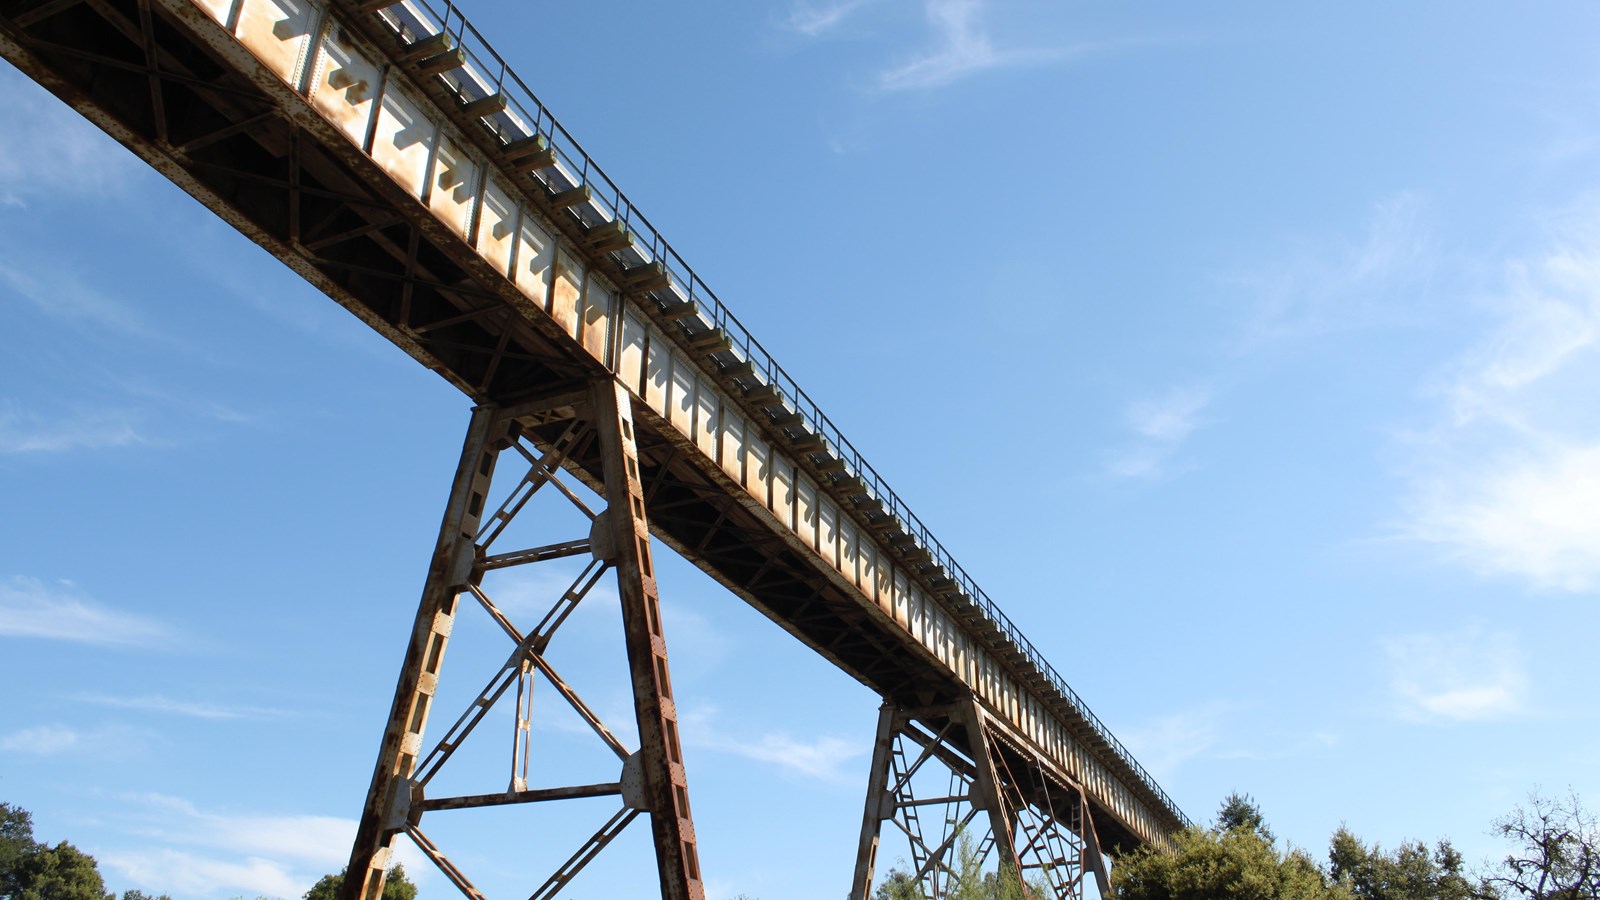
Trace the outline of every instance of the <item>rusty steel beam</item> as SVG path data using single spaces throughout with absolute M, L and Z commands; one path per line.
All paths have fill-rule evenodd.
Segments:
M 473 411 L 399 677 L 341 892 L 341 900 L 357 900 L 381 895 L 390 865 L 390 849 L 395 835 L 407 825 L 407 819 L 396 814 L 410 805 L 410 781 L 419 757 L 421 741 L 457 609 L 458 596 L 471 577 L 474 541 L 498 453 L 491 430 L 501 423 L 493 407 L 478 407 Z
M 703 900 L 704 894 L 671 686 L 639 466 L 631 401 L 624 388 L 612 380 L 592 385 L 590 399 L 600 440 L 607 506 L 605 520 L 617 571 L 642 757 L 663 898 L 674 900 Z
M 886 790 L 886 783 L 889 777 L 890 756 L 896 733 L 896 709 L 886 702 L 880 707 L 879 720 L 870 763 L 867 794 L 859 837 L 855 868 L 849 896 L 850 900 L 871 900 L 870 893 L 874 875 L 882 822 L 892 814 L 891 804 L 893 800 Z

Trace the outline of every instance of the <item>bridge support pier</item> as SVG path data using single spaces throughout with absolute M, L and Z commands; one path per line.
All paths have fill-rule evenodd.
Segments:
M 377 900 L 381 895 L 394 841 L 403 831 L 466 897 L 482 900 L 483 895 L 420 827 L 425 812 L 616 795 L 621 807 L 531 894 L 533 898 L 552 898 L 641 812 L 650 817 L 662 897 L 668 900 L 703 900 L 704 895 L 670 681 L 629 397 L 614 381 L 604 380 L 562 396 L 505 408 L 486 406 L 474 410 L 404 660 L 342 890 L 341 900 Z M 609 568 L 616 576 L 640 748 L 628 749 L 553 668 L 545 653 L 557 631 Z M 534 688 L 541 680 L 572 708 L 616 757 L 621 771 L 615 782 L 535 789 L 529 786 Z M 460 599 L 474 600 L 515 645 L 505 663 L 439 741 L 426 750 L 423 740 Z M 502 791 L 454 797 L 428 797 L 428 784 L 501 699 L 514 697 L 511 777 Z M 523 632 L 496 604 L 483 585 L 486 572 L 571 557 L 589 557 L 584 569 L 531 630 Z M 494 545 L 536 492 L 548 487 L 561 494 L 589 520 L 587 535 L 538 547 L 498 553 Z M 570 455 L 593 452 L 598 445 L 604 483 L 588 486 L 605 504 L 596 510 L 581 488 L 569 484 L 561 463 Z M 490 508 L 493 473 L 508 449 L 523 458 L 529 468 L 496 508 Z M 537 426 L 546 437 L 535 442 L 527 428 Z
M 880 709 L 850 900 L 870 900 L 883 823 L 895 825 L 911 845 L 910 875 L 926 897 L 945 898 L 964 879 L 978 878 L 992 853 L 998 870 L 1020 878 L 1029 897 L 1082 900 L 1088 873 L 1093 875 L 1100 897 L 1111 895 L 1106 870 L 1084 792 L 988 714 L 974 696 L 950 703 L 912 709 L 887 702 Z M 937 809 L 939 818 L 928 818 L 927 811 Z

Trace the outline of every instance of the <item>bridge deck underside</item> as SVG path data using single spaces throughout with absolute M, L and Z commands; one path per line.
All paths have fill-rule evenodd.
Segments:
M 530 397 L 554 395 L 611 372 L 468 245 L 327 123 L 294 106 L 292 89 L 253 63 L 247 51 L 206 41 L 186 14 L 162 0 L 0 0 L 0 52 L 219 215 L 422 363 L 477 401 L 509 405 Z M 972 690 L 916 642 L 883 622 L 882 613 L 783 531 L 686 438 L 645 405 L 636 402 L 648 518 L 659 537 L 785 629 L 885 698 L 910 709 L 949 703 Z M 1144 843 L 1121 819 L 1091 802 L 1096 832 L 1107 848 Z M 599 483 L 598 460 L 579 456 L 568 467 L 591 484 Z M 1075 735 L 1088 748 L 1106 745 L 1086 726 Z M 548 437 L 537 422 L 527 423 L 535 438 Z M 979 613 L 970 624 L 975 635 L 983 631 Z

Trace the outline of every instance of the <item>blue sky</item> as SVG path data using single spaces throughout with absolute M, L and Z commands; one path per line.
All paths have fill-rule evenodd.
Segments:
M 1590 4 L 1353 4 L 1319 10 L 1237 4 L 1078 5 L 970 0 L 596 6 L 464 0 L 471 18 L 1191 815 L 1206 820 L 1229 790 L 1252 792 L 1281 836 L 1320 855 L 1338 824 L 1381 843 L 1449 836 L 1475 860 L 1496 852 L 1487 827 L 1536 786 L 1600 799 L 1594 644 L 1600 610 L 1600 68 L 1590 42 L 1600 15 Z M 0 799 L 32 809 L 40 838 L 72 840 L 97 855 L 111 887 L 169 891 L 178 898 L 298 894 L 345 857 L 466 417 L 467 401 L 8 67 L 0 70 L 0 674 Z M 662 589 L 702 855 L 713 895 L 793 900 L 842 894 L 848 882 L 877 700 L 687 565 L 663 566 Z M 495 896 L 532 888 L 507 858 L 567 852 L 525 835 L 588 833 L 607 810 L 575 804 L 574 812 L 440 820 L 440 837 Z M 626 719 L 619 644 L 602 603 L 573 621 L 564 671 L 613 722 Z M 572 888 L 573 898 L 627 894 L 652 883 L 639 825 Z M 558 715 L 536 733 L 551 778 L 595 774 L 595 743 Z M 481 623 L 463 627 L 446 674 L 470 694 L 506 652 Z M 531 578 L 503 586 L 510 605 L 530 615 L 551 584 Z M 414 864 L 427 896 L 449 896 L 444 880 Z

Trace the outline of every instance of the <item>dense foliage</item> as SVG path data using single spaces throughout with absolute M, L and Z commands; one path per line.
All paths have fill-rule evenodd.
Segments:
M 52 847 L 33 838 L 31 815 L 24 809 L 0 802 L 0 898 L 7 900 L 107 900 L 108 896 L 95 859 L 64 840 Z
M 416 900 L 418 889 L 405 873 L 403 865 L 397 864 L 389 871 L 382 895 L 383 900 Z M 339 891 L 343 884 L 347 869 L 339 873 L 326 875 L 315 884 L 304 896 L 304 900 L 337 900 Z
M 1171 849 L 1143 848 L 1118 860 L 1111 871 L 1117 895 L 1124 900 L 1211 900 L 1224 897 L 1252 900 L 1347 900 L 1351 895 L 1342 885 L 1330 884 L 1311 857 L 1299 851 L 1282 852 L 1257 833 L 1246 828 L 1214 830 L 1194 828 L 1178 835 Z
M 1512 850 L 1499 865 L 1475 876 L 1467 873 L 1461 854 L 1445 839 L 1431 847 L 1419 841 L 1404 842 L 1391 851 L 1363 842 L 1343 826 L 1330 839 L 1327 866 L 1318 866 L 1304 851 L 1279 849 L 1256 804 L 1246 795 L 1233 794 L 1223 803 L 1214 828 L 1186 830 L 1169 849 L 1145 848 L 1119 859 L 1112 872 L 1121 900 L 1204 900 L 1208 898 L 1321 898 L 1347 900 L 1600 900 L 1600 827 L 1575 796 L 1553 801 L 1534 793 L 1528 803 L 1495 823 L 1495 833 L 1511 842 Z

